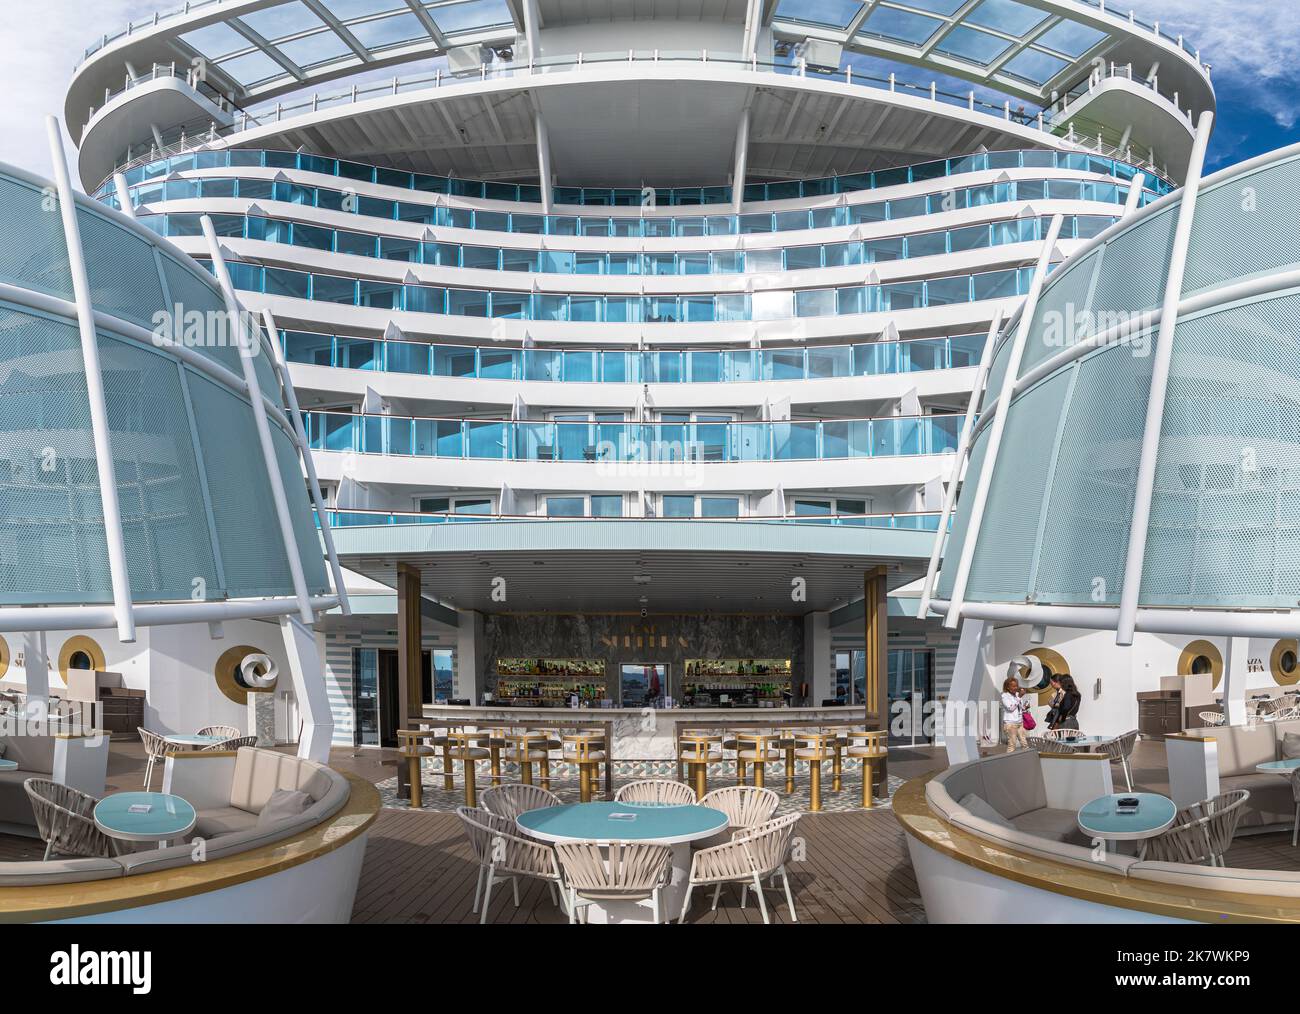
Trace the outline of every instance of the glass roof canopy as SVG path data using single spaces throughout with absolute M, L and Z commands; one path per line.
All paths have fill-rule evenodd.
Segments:
M 246 93 L 306 82 L 318 72 L 362 67 L 391 51 L 413 46 L 430 46 L 443 49 L 471 37 L 502 28 L 503 34 L 512 38 L 517 28 L 506 0 L 291 0 L 259 9 L 178 35 L 178 39 Z
M 1054 82 L 1068 71 L 1082 69 L 1088 58 L 1119 40 L 1121 28 L 1131 25 L 1155 33 L 1155 27 L 1135 18 L 1116 19 L 1113 33 L 1037 5 L 1016 0 L 778 0 L 774 17 L 776 30 L 840 42 L 848 48 L 890 58 L 936 64 L 956 75 L 997 86 L 1012 93 L 1046 99 Z M 1159 34 L 1199 62 L 1196 51 L 1181 39 Z M 1097 0 L 1080 0 L 1085 5 L 1104 11 Z

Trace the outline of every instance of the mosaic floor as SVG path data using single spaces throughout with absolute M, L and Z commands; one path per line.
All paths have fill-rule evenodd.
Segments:
M 841 791 L 833 792 L 830 763 L 824 765 L 821 798 L 823 812 L 843 812 L 861 809 L 861 763 L 847 758 L 844 762 Z M 766 785 L 782 796 L 777 815 L 809 811 L 809 777 L 806 765 L 798 765 L 793 795 L 785 793 L 784 765 L 774 764 L 768 767 Z M 445 790 L 442 776 L 426 769 L 423 775 L 422 810 L 433 812 L 451 812 L 465 803 L 463 786 L 458 767 L 453 791 Z M 627 782 L 647 778 L 676 778 L 676 764 L 671 761 L 615 761 L 613 775 L 614 791 Z M 579 801 L 579 780 L 576 766 L 556 762 L 551 767 L 551 790 L 567 803 Z M 735 762 L 728 761 L 709 765 L 708 784 L 710 789 L 737 784 Z M 397 798 L 397 781 L 395 776 L 377 783 L 385 808 L 409 810 L 409 803 Z M 476 768 L 476 782 L 480 793 L 492 784 L 488 762 L 481 762 Z M 517 765 L 502 764 L 502 782 L 519 781 Z M 904 779 L 890 775 L 888 787 L 890 798 L 903 783 Z M 876 796 L 876 809 L 890 808 L 890 800 Z M 540 784 L 535 771 L 534 782 Z

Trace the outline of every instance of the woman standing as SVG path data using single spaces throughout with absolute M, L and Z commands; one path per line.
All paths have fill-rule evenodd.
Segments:
M 1013 752 L 1018 749 L 1027 748 L 1028 744 L 1025 733 L 1023 716 L 1027 706 L 1023 698 L 1023 692 L 1016 677 L 1009 677 L 1004 681 L 1001 697 L 1003 731 L 1007 741 L 1007 753 Z
M 1067 674 L 1062 674 L 1058 679 L 1060 690 L 1059 700 L 1055 700 L 1055 715 L 1049 727 L 1053 729 L 1062 729 L 1079 730 L 1077 715 L 1081 702 L 1081 695 L 1072 677 Z

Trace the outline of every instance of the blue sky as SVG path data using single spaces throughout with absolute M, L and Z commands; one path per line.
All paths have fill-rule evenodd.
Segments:
M 1211 169 L 1300 140 L 1300 11 L 1292 0 L 1111 0 L 1149 21 L 1158 19 L 1170 32 L 1184 34 L 1213 66 L 1220 114 L 1209 156 Z M 43 118 L 52 112 L 62 118 L 64 89 L 81 54 L 97 32 L 118 30 L 130 20 L 141 20 L 157 10 L 180 6 L 177 0 L 15 0 L 6 0 L 6 29 L 0 36 L 0 83 L 7 100 L 0 108 L 0 161 L 12 162 L 47 176 L 51 171 Z

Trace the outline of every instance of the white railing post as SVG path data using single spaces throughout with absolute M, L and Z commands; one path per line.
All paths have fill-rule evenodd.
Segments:
M 948 525 L 955 503 L 958 487 L 969 450 L 970 441 L 979 404 L 990 371 L 996 340 L 1001 330 L 1004 314 L 1000 307 L 995 313 L 987 337 L 959 440 L 953 469 L 945 496 L 938 529 L 922 591 L 919 610 L 917 615 L 919 619 L 927 619 L 939 562 L 946 540 Z
M 958 623 L 993 475 L 996 469 L 1000 447 L 1010 410 L 1010 402 L 1018 379 L 1019 369 L 1042 289 L 1051 264 L 1051 258 L 1063 224 L 1063 216 L 1057 214 L 1052 220 L 1031 283 L 1009 354 L 1008 364 L 999 395 L 980 475 L 977 482 L 971 513 L 959 560 L 944 626 L 954 630 Z
M 124 542 L 105 389 L 99 354 L 95 312 L 80 233 L 75 196 L 67 164 L 58 120 L 51 115 L 46 121 L 50 152 L 75 299 L 101 502 L 115 618 L 119 639 L 125 644 L 136 640 L 133 606 Z
M 348 616 L 352 613 L 341 566 L 338 559 L 328 515 L 328 507 L 321 491 L 315 466 L 288 364 L 280 344 L 278 326 L 270 308 L 263 308 L 263 321 L 270 339 L 274 355 L 274 366 L 281 379 L 287 401 L 288 414 L 293 424 L 302 453 L 310 491 L 320 514 L 321 530 L 343 616 Z
M 1204 160 L 1215 114 L 1206 110 L 1200 117 L 1180 203 L 1162 306 L 1160 325 L 1153 354 L 1152 375 L 1134 494 L 1134 501 L 1119 609 L 1116 644 L 1131 646 L 1136 629 L 1136 617 L 1143 573 L 1160 438 L 1163 422 L 1175 332 L 1191 235 Z
M 253 412 L 261 450 L 297 599 L 301 621 L 309 625 L 314 622 L 314 615 L 285 492 L 253 359 L 255 352 L 245 345 L 246 341 L 258 342 L 260 333 L 254 327 L 245 339 L 243 317 L 211 218 L 205 214 L 201 219 L 201 227 L 212 258 L 214 272 L 223 294 L 232 334 L 239 336 L 239 356 Z

